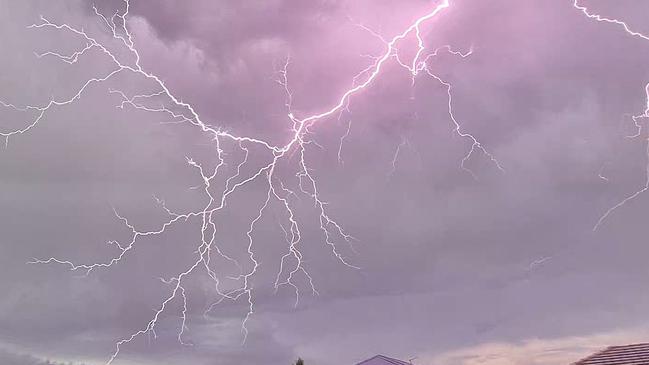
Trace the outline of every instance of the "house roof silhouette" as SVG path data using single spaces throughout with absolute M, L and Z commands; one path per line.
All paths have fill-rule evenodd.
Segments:
M 363 361 L 355 365 L 412 365 L 408 362 L 407 362 L 382 355 L 377 355 L 373 357 Z
M 649 343 L 638 343 L 640 344 L 635 344 L 619 346 L 613 346 L 609 347 L 604 350 L 594 354 L 575 363 L 572 365 L 649 365 Z

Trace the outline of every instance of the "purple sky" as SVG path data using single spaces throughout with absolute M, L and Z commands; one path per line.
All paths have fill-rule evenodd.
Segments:
M 447 87 L 422 71 L 415 79 L 391 57 L 371 85 L 349 99 L 347 108 L 319 120 L 302 135 L 304 152 L 295 145 L 282 156 L 271 181 L 286 202 L 273 198 L 255 221 L 270 188 L 263 175 L 228 195 L 227 204 L 211 216 L 216 232 L 213 246 L 239 263 L 240 267 L 214 253 L 210 271 L 199 268 L 181 279 L 187 299 L 181 345 L 182 295 L 172 296 L 153 329 L 124 344 L 113 364 L 186 364 L 199 365 L 288 364 L 300 355 L 310 365 L 352 364 L 379 353 L 403 359 L 416 358 L 415 365 L 567 364 L 603 346 L 649 340 L 649 273 L 646 231 L 647 196 L 641 194 L 612 213 L 593 231 L 603 213 L 646 184 L 646 133 L 637 135 L 631 116 L 642 113 L 646 104 L 645 85 L 649 79 L 649 41 L 628 35 L 621 26 L 593 21 L 573 7 L 572 0 L 450 0 L 451 5 L 421 27 L 426 55 L 444 44 L 471 55 L 463 57 L 442 51 L 426 63 L 431 73 L 452 85 L 452 110 L 464 133 L 470 133 L 489 154 L 477 150 L 460 166 L 472 147 L 472 139 L 459 136 L 449 115 Z M 211 193 L 220 199 L 229 178 L 231 184 L 244 181 L 273 160 L 271 151 L 257 143 L 220 138 L 162 112 L 148 112 L 124 103 L 117 89 L 129 97 L 160 92 L 160 85 L 134 72 L 121 72 L 104 82 L 90 84 L 73 103 L 48 109 L 34 129 L 10 137 L 0 159 L 0 363 L 11 365 L 42 364 L 46 359 L 77 364 L 106 364 L 118 342 L 145 328 L 175 286 L 159 279 L 176 277 L 196 261 L 204 241 L 201 215 L 175 221 L 154 198 L 162 199 L 172 213 L 202 212 Z M 132 0 L 127 25 L 144 70 L 159 77 L 177 99 L 190 104 L 208 129 L 285 146 L 293 135 L 282 75 L 288 56 L 287 77 L 293 115 L 299 120 L 334 106 L 356 76 L 386 50 L 383 42 L 360 24 L 389 40 L 438 5 L 432 0 L 274 0 L 224 1 Z M 126 65 L 135 65 L 134 57 L 86 1 L 0 0 L 0 101 L 20 107 L 70 99 L 87 80 L 104 76 L 116 68 L 107 51 Z M 583 1 L 590 11 L 626 21 L 634 31 L 649 33 L 649 1 Z M 133 233 L 116 212 L 140 232 L 166 229 L 160 234 L 138 237 L 133 248 L 111 267 L 94 270 L 88 275 L 60 264 L 27 264 L 30 260 L 54 257 L 80 264 L 109 262 L 121 249 L 107 241 L 129 244 Z M 69 24 L 106 46 L 106 53 L 92 47 L 71 65 L 53 56 L 36 57 L 48 51 L 68 55 L 85 47 L 84 38 L 64 29 L 27 27 L 42 23 L 41 15 L 54 24 Z M 1 133 L 19 130 L 30 124 L 39 112 L 0 106 Z M 247 294 L 204 311 L 219 298 L 213 278 L 218 278 L 222 292 L 238 288 L 248 272 Z M 190 115 L 167 96 L 135 99 L 138 105 Z M 293 255 L 280 264 L 289 247 L 291 218 L 299 224 L 301 266 Z M 325 224 L 331 245 L 320 228 L 321 208 L 354 239 L 347 243 L 332 223 Z M 108 17 L 125 10 L 122 0 L 98 1 L 98 11 Z M 396 47 L 406 63 L 413 58 L 416 42 L 413 33 Z M 218 166 L 219 147 L 224 163 L 206 191 L 198 164 L 206 171 Z M 301 157 L 317 184 L 318 200 L 307 176 L 300 192 Z M 248 292 L 254 304 L 243 345 L 242 323 L 249 310 Z M 296 269 L 290 285 L 274 287 Z M 309 275 L 319 294 L 312 296 Z

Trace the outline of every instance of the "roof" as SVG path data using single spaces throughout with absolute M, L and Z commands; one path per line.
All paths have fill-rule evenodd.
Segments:
M 408 362 L 407 362 L 382 355 L 377 355 L 373 357 L 363 361 L 355 365 L 412 365 Z
M 634 344 L 621 346 L 611 346 L 602 351 L 590 356 L 575 363 L 574 365 L 649 365 L 649 343 L 642 343 L 638 344 Z

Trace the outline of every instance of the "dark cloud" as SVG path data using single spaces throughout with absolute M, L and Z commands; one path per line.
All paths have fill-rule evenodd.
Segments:
M 323 149 L 311 144 L 306 154 L 331 213 L 356 239 L 353 250 L 341 244 L 342 254 L 362 270 L 348 269 L 334 258 L 317 228 L 312 202 L 306 198 L 294 204 L 303 225 L 303 253 L 320 295 L 313 298 L 303 277 L 297 280 L 302 293 L 300 305 L 294 309 L 294 292 L 285 287 L 274 293 L 273 283 L 286 245 L 276 223 L 283 217 L 280 207 L 274 204 L 259 223 L 254 247 L 263 265 L 254 279 L 256 306 L 246 344 L 242 346 L 241 321 L 247 310 L 246 302 L 225 303 L 205 318 L 202 311 L 216 298 L 208 279 L 197 274 L 187 286 L 189 298 L 188 348 L 176 343 L 180 303 L 174 302 L 162 318 L 155 341 L 144 335 L 125 349 L 124 363 L 281 364 L 300 356 L 315 364 L 349 364 L 378 353 L 450 364 L 468 364 L 486 353 L 519 365 L 523 351 L 544 354 L 546 349 L 564 346 L 560 357 L 535 357 L 536 363 L 561 363 L 584 350 L 584 343 L 642 339 L 635 327 L 646 322 L 647 305 L 644 222 L 647 204 L 645 195 L 612 214 L 596 233 L 591 229 L 607 209 L 644 184 L 646 159 L 643 138 L 627 139 L 634 131 L 630 115 L 644 109 L 643 88 L 649 77 L 649 45 L 626 35 L 613 25 L 594 23 L 572 8 L 571 1 L 498 1 L 484 2 L 458 1 L 426 30 L 427 47 L 454 44 L 460 49 L 475 49 L 469 58 L 441 55 L 431 63 L 435 72 L 453 85 L 455 117 L 504 165 L 504 174 L 485 156 L 477 152 L 467 161 L 477 180 L 458 166 L 472 145 L 455 134 L 447 110 L 446 89 L 432 78 L 419 77 L 413 86 L 408 74 L 391 64 L 369 89 L 352 99 L 347 113 L 314 126 L 312 137 Z M 185 163 L 188 156 L 210 165 L 215 163 L 213 141 L 186 125 L 170 124 L 160 115 L 115 108 L 120 100 L 108 89 L 151 92 L 152 84 L 141 78 L 126 74 L 104 85 L 90 88 L 77 104 L 56 109 L 29 133 L 11 139 L 0 155 L 0 293 L 0 341 L 46 358 L 102 363 L 111 354 L 116 340 L 144 327 L 170 288 L 159 280 L 188 265 L 200 239 L 200 220 L 190 220 L 157 239 L 146 239 L 117 267 L 81 278 L 59 266 L 26 265 L 31 258 L 57 256 L 84 262 L 106 259 L 116 252 L 106 241 L 127 239 L 129 232 L 114 215 L 112 207 L 139 227 L 154 228 L 167 217 L 151 196 L 155 194 L 176 210 L 196 209 L 203 201 L 196 172 Z M 294 113 L 301 116 L 327 108 L 370 60 L 362 55 L 381 53 L 381 42 L 355 24 L 360 22 L 388 37 L 432 4 L 426 1 L 162 1 L 132 0 L 131 28 L 145 67 L 160 75 L 175 93 L 193 104 L 207 122 L 230 131 L 285 142 L 290 127 L 283 90 L 275 80 L 288 56 Z M 55 46 L 71 52 L 83 42 L 60 32 L 26 30 L 42 14 L 55 21 L 68 21 L 105 38 L 106 32 L 86 2 L 0 1 L 0 42 L 7 51 L 0 63 L 0 99 L 14 103 L 41 103 L 53 95 L 64 98 L 88 76 L 108 71 L 110 64 L 95 52 L 72 66 L 32 55 Z M 248 266 L 246 229 L 266 191 L 254 184 L 232 197 L 228 211 L 218 217 L 221 248 Z M 642 27 L 644 5 L 626 1 L 588 5 Z M 229 173 L 244 156 L 234 146 L 226 146 Z M 31 364 L 37 359 L 0 352 L 0 361 Z M 124 5 L 117 0 L 97 3 L 102 14 L 111 14 Z M 1 111 L 8 127 L 22 124 L 25 115 Z M 259 151 L 253 151 L 248 173 L 265 161 Z M 225 261 L 218 266 L 219 275 L 232 272 Z M 337 155 L 350 120 L 350 132 Z M 287 163 L 281 173 L 294 174 Z

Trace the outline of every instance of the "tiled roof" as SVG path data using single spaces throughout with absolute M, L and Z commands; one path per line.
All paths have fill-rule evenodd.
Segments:
M 649 343 L 643 343 L 639 344 L 636 344 L 620 346 L 612 346 L 600 352 L 590 356 L 575 363 L 574 365 L 649 365 Z
M 363 361 L 355 365 L 411 365 L 410 363 L 382 355 L 377 355 L 369 359 Z

